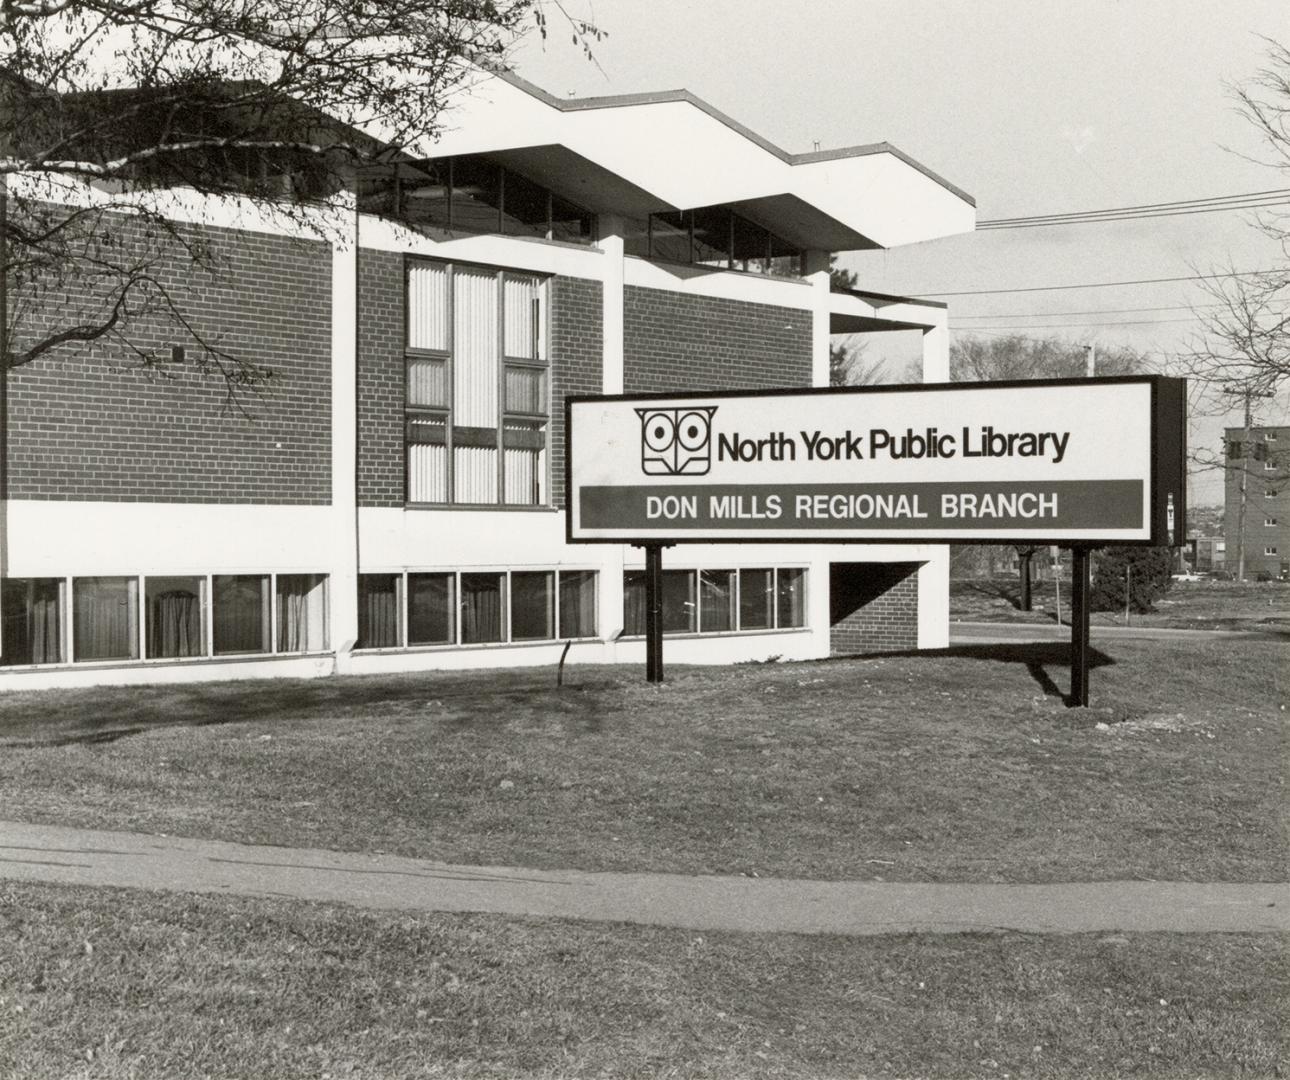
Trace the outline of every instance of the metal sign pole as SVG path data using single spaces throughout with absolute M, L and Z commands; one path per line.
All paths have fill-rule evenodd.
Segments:
M 1072 607 L 1071 630 L 1071 705 L 1078 707 L 1087 707 L 1089 703 L 1090 602 L 1091 581 L 1090 568 L 1090 549 L 1086 546 L 1072 547 Z
M 645 543 L 646 611 L 646 682 L 658 683 L 663 681 L 663 608 L 662 585 L 662 550 L 664 545 L 660 543 Z

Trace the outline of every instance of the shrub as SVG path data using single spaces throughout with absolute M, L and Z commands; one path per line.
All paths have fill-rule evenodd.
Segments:
M 1109 547 L 1096 552 L 1091 593 L 1091 611 L 1122 611 L 1125 607 L 1126 576 L 1131 583 L 1129 600 L 1130 610 L 1139 613 L 1152 611 L 1154 603 L 1171 587 L 1173 562 L 1171 550 L 1166 547 Z M 1131 569 L 1131 574 L 1126 574 L 1126 569 Z

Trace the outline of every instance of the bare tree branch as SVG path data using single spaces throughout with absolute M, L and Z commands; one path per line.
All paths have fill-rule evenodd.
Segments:
M 177 257 L 208 274 L 219 273 L 219 261 L 199 230 L 179 226 L 166 214 L 173 190 L 186 188 L 203 196 L 249 198 L 303 229 L 322 229 L 316 207 L 338 191 L 354 189 L 359 169 L 423 154 L 438 134 L 441 110 L 479 67 L 502 62 L 509 44 L 529 27 L 547 37 L 546 6 L 553 4 L 586 55 L 603 35 L 594 25 L 572 18 L 559 0 L 402 0 L 398 3 L 335 0 L 0 0 L 0 183 L 6 187 L 7 256 L 2 271 L 10 286 L 4 366 L 18 367 L 108 342 L 137 365 L 169 376 L 168 360 L 138 338 L 159 323 L 195 345 L 196 368 L 224 381 L 234 405 L 272 379 L 271 368 L 208 339 L 162 269 Z M 88 183 L 100 191 L 90 205 L 78 195 Z

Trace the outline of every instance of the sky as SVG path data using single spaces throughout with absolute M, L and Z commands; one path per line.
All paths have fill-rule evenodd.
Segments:
M 1290 42 L 1290 4 L 1285 0 L 812 0 L 810 4 L 752 0 L 564 0 L 565 10 L 607 32 L 587 60 L 554 18 L 547 42 L 531 35 L 517 44 L 510 61 L 521 75 L 558 96 L 587 96 L 685 88 L 792 153 L 887 140 L 976 198 L 979 220 L 1205 198 L 1290 187 L 1290 177 L 1257 161 L 1266 158 L 1250 125 L 1238 115 L 1229 88 L 1255 75 L 1266 57 L 1266 37 Z M 1113 223 L 978 232 L 885 251 L 845 254 L 840 259 L 868 290 L 945 299 L 954 333 L 1051 335 L 1097 348 L 1130 345 L 1156 362 L 1193 344 L 1200 327 L 1190 306 L 1209 301 L 1196 282 L 938 297 L 942 293 L 1189 276 L 1222 268 L 1259 269 L 1273 265 L 1279 250 L 1255 229 L 1248 212 L 1221 212 Z M 920 348 L 913 335 L 871 335 L 867 355 L 896 369 Z M 1193 478 L 1193 503 L 1221 503 L 1221 475 L 1200 473 Z M 1240 424 L 1233 414 L 1196 424 L 1192 439 L 1217 448 L 1223 423 Z M 1261 405 L 1264 422 L 1290 424 L 1290 404 L 1284 397 Z

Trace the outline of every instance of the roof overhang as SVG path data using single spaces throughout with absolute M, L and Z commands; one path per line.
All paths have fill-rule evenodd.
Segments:
M 441 117 L 442 133 L 434 143 L 413 151 L 431 157 L 470 153 L 489 155 L 597 212 L 642 215 L 649 212 L 729 204 L 800 247 L 836 251 L 895 246 L 973 230 L 976 206 L 971 197 L 886 142 L 804 154 L 789 154 L 685 91 L 569 100 L 557 99 L 508 72 L 479 71 L 453 97 Z
M 830 334 L 841 334 L 901 330 L 927 330 L 945 326 L 948 306 L 940 302 L 859 290 L 832 289 L 830 293 Z

